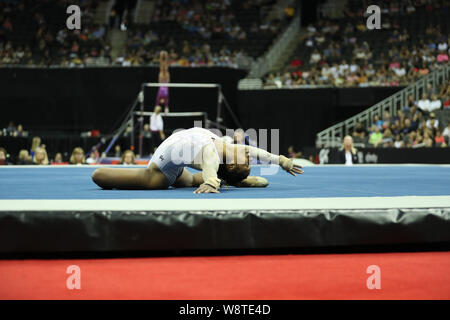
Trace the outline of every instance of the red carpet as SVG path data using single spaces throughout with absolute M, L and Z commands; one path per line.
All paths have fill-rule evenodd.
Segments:
M 450 252 L 426 252 L 422 253 L 347 254 L 211 257 L 143 258 L 127 259 L 71 260 L 0 260 L 0 299 L 193 299 L 269 299 L 450 299 Z M 68 265 L 78 265 L 81 270 L 81 290 L 69 290 L 66 286 L 66 279 L 70 276 L 66 272 Z M 366 271 L 369 265 L 378 265 L 381 270 L 381 289 L 369 290 L 366 285 L 369 275 Z

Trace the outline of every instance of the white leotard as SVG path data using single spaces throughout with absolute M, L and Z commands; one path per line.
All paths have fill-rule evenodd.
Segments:
M 179 131 L 173 134 L 163 141 L 159 147 L 158 147 L 148 165 L 155 163 L 161 171 L 165 174 L 171 186 L 183 171 L 184 167 L 194 164 L 201 164 L 201 152 L 203 147 L 209 144 L 213 144 L 217 157 L 220 163 L 218 154 L 213 141 L 216 140 L 221 140 L 221 138 L 207 129 L 195 127 L 193 128 Z

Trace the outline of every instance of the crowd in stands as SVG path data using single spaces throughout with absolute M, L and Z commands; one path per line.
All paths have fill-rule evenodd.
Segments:
M 381 8 L 381 30 L 367 30 L 365 10 L 370 3 L 366 1 L 349 1 L 345 13 L 346 17 L 338 19 L 322 18 L 318 23 L 307 26 L 306 35 L 285 70 L 268 74 L 265 80 L 265 87 L 283 87 L 321 85 L 342 87 L 367 86 L 405 86 L 426 75 L 441 65 L 448 63 L 450 50 L 449 22 L 450 18 L 450 0 L 396 0 L 376 2 Z
M 446 83 L 439 92 L 435 92 L 430 85 L 419 100 L 415 101 L 412 95 L 409 97 L 407 105 L 398 110 L 397 114 L 393 117 L 386 111 L 380 118 L 377 114 L 373 120 L 372 124 L 365 128 L 361 122 L 357 123 L 352 134 L 355 143 L 362 144 L 366 147 L 385 148 L 408 148 L 431 147 L 448 147 L 450 144 L 450 117 L 447 115 L 441 118 L 448 123 L 439 123 L 438 115 L 442 110 L 442 106 L 450 112 L 450 83 Z
M 124 1 L 117 0 L 110 14 L 110 23 L 103 25 L 94 24 L 94 14 L 99 2 L 94 0 L 59 1 L 37 0 L 0 0 L 0 66 L 22 65 L 43 67 L 50 66 L 76 67 L 91 66 L 133 66 L 158 64 L 158 52 L 163 49 L 170 52 L 170 64 L 174 66 L 221 66 L 249 68 L 254 58 L 262 54 L 275 37 L 285 25 L 286 21 L 278 19 L 266 21 L 263 8 L 269 8 L 274 2 L 270 0 L 215 0 L 211 1 L 189 0 L 156 1 L 150 25 L 134 25 L 130 20 L 137 1 L 130 7 L 124 7 Z M 127 33 L 126 47 L 116 56 L 112 56 L 112 45 L 107 34 L 113 29 L 119 29 Z M 68 30 L 66 26 L 67 13 L 66 8 L 73 4 L 81 6 L 81 30 Z M 247 16 L 251 16 L 252 25 L 246 25 L 246 17 L 239 19 L 241 12 L 248 12 Z M 256 49 L 251 44 L 261 37 L 260 46 Z M 285 14 L 288 20 L 294 13 L 290 11 Z
M 62 152 L 56 152 L 51 159 L 47 152 L 46 145 L 41 142 L 41 138 L 36 136 L 37 137 L 33 137 L 31 145 L 29 149 L 21 149 L 17 155 L 12 155 L 7 152 L 6 148 L 0 146 L 0 165 L 70 165 L 96 164 L 100 163 L 101 157 L 108 157 L 104 152 L 101 156 L 98 149 L 91 150 L 87 155 L 82 147 L 75 147 L 70 155 L 64 156 Z M 125 165 L 137 165 L 135 153 L 131 150 L 121 151 L 120 145 L 116 145 L 113 152 L 110 155 L 111 157 L 120 158 L 120 161 L 114 161 L 113 164 L 117 162 L 117 163 Z
M 235 68 L 243 67 L 248 68 L 252 65 L 253 58 L 249 56 L 246 51 L 242 49 L 231 51 L 227 46 L 223 46 L 219 51 L 212 52 L 211 47 L 207 42 L 200 44 L 193 44 L 186 40 L 182 42 L 182 47 L 179 51 L 175 47 L 175 42 L 169 40 L 168 46 L 169 50 L 169 66 L 176 66 L 190 67 L 203 66 L 223 66 Z M 149 31 L 144 35 L 138 30 L 130 32 L 131 39 L 128 40 L 127 45 L 116 59 L 113 64 L 117 65 L 126 66 L 155 65 L 159 63 L 158 49 L 152 49 L 151 43 L 153 39 L 158 39 L 158 35 L 153 32 Z
M 262 53 L 261 51 L 248 52 L 249 42 L 259 35 L 264 34 L 269 39 L 273 39 L 280 31 L 283 25 L 282 20 L 265 21 L 260 17 L 261 13 L 259 8 L 271 2 L 266 0 L 227 1 L 195 1 L 185 0 L 167 1 L 159 0 L 156 5 L 150 26 L 135 26 L 130 29 L 126 47 L 115 62 L 124 65 L 137 65 L 157 63 L 157 52 L 162 49 L 169 51 L 169 64 L 173 66 L 211 66 L 250 67 L 252 60 Z M 251 25 L 244 25 L 245 22 L 239 20 L 235 13 L 241 10 L 246 11 L 256 9 Z M 263 50 L 268 45 L 267 40 Z
M 22 137 L 28 137 L 28 131 L 25 131 L 21 123 L 20 125 L 19 123 L 16 127 L 13 121 L 10 121 L 7 127 L 2 129 L 0 132 L 0 136 Z
M 98 2 L 93 0 L 70 1 L 66 0 L 56 2 L 43 0 L 31 1 L 17 0 L 19 1 L 0 1 L 0 65 L 50 66 L 57 65 L 69 67 L 99 63 L 109 63 L 111 46 L 106 37 L 107 33 L 106 27 L 94 23 L 94 13 Z M 79 5 L 82 13 L 82 30 L 68 30 L 66 26 L 66 20 L 68 16 L 66 12 L 67 7 L 73 4 Z

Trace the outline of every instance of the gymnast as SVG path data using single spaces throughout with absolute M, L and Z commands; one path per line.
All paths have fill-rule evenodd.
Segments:
M 161 51 L 160 56 L 160 70 L 158 80 L 161 83 L 170 83 L 170 76 L 168 68 L 169 64 L 167 51 Z M 156 106 L 164 107 L 164 112 L 167 113 L 169 112 L 169 88 L 166 86 L 161 86 L 158 90 L 156 101 Z
M 226 142 L 220 137 L 205 128 L 192 128 L 175 132 L 163 142 L 157 149 L 146 168 L 123 169 L 119 168 L 97 168 L 92 175 L 93 181 L 103 189 L 145 189 L 149 190 L 166 189 L 170 186 L 177 187 L 193 187 L 197 188 L 193 193 L 218 193 L 222 183 L 238 187 L 265 187 L 269 184 L 266 179 L 261 177 L 249 176 L 250 170 L 249 158 L 253 157 L 261 160 L 265 163 L 275 163 L 280 165 L 282 169 L 294 176 L 304 173 L 300 166 L 295 164 L 289 159 L 284 156 L 278 156 L 261 149 L 251 146 L 233 144 Z M 194 174 L 190 173 L 185 167 L 188 167 L 202 171 Z

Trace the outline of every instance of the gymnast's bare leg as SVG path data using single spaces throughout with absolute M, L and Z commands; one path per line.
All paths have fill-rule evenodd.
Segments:
M 167 189 L 169 186 L 169 182 L 165 175 L 159 169 L 156 164 L 152 163 L 148 168 L 99 168 L 94 171 L 92 175 L 93 181 L 100 187 L 104 189 L 114 189 L 137 190 L 150 190 Z

